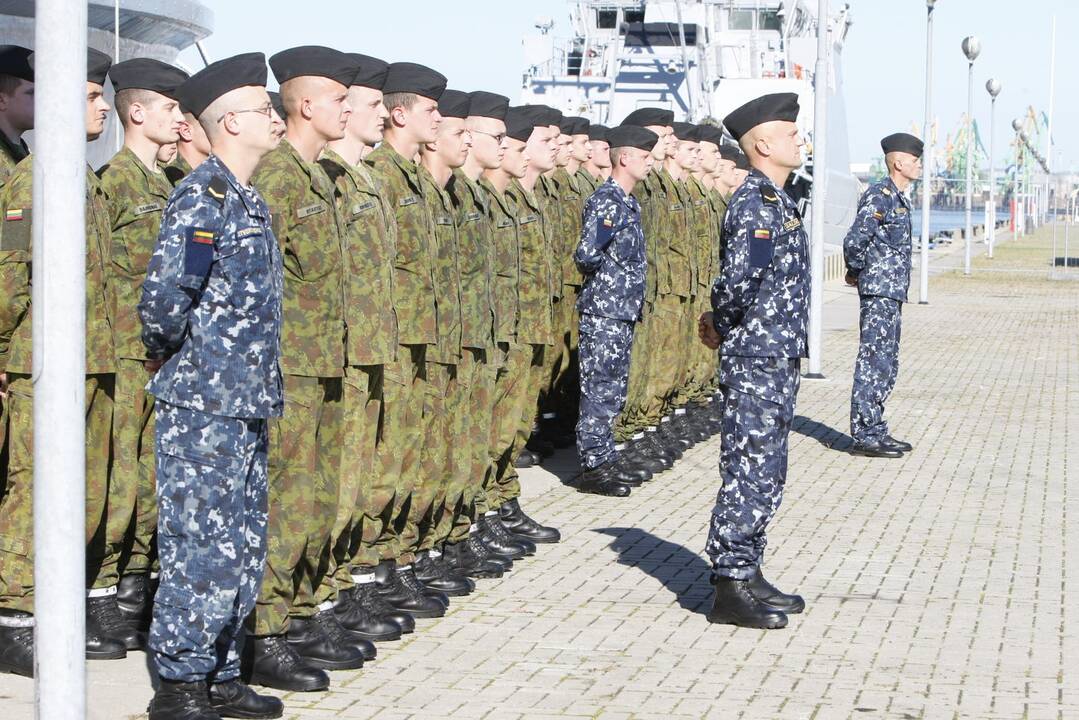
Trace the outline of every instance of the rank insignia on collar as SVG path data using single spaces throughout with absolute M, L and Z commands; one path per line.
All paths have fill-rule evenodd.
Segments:
M 885 187 L 881 188 L 883 194 L 889 196 L 893 193 L 892 192 L 889 188 Z
M 768 240 L 771 236 L 771 232 L 766 229 L 755 229 L 754 232 L 754 238 L 759 239 Z
M 778 203 L 778 197 L 776 193 L 771 189 L 762 185 L 759 190 L 764 201 L 773 204 Z
M 883 213 L 879 212 L 874 212 L 874 217 L 879 220 L 882 220 L 884 217 Z

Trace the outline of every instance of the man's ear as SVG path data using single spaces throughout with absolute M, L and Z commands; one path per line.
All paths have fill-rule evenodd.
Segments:
M 182 141 L 187 142 L 193 142 L 193 132 L 189 123 L 186 120 L 179 124 L 179 134 Z
M 406 110 L 401 106 L 395 106 L 390 113 L 390 118 L 393 125 L 397 127 L 404 127 L 406 123 Z
M 130 105 L 128 111 L 128 121 L 134 124 L 142 125 L 145 121 L 145 107 L 140 103 L 137 102 Z

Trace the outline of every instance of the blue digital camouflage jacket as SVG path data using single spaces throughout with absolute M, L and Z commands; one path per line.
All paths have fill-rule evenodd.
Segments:
M 859 295 L 885 297 L 906 303 L 910 279 L 912 251 L 911 241 L 912 231 L 910 202 L 889 177 L 869 187 L 860 198 L 856 219 L 844 241 L 844 253 L 847 269 L 858 278 Z
M 644 297 L 646 262 L 644 237 L 640 219 L 640 207 L 636 199 L 626 193 L 614 180 L 609 178 L 587 200 L 582 216 L 582 228 L 580 240 L 574 255 L 575 263 L 585 277 L 577 308 L 579 312 L 616 319 L 634 321 L 639 318 Z

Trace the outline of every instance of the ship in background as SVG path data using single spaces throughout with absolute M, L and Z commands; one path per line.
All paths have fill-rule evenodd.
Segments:
M 814 76 L 818 20 L 815 7 L 802 0 L 580 0 L 570 3 L 571 37 L 562 40 L 552 35 L 553 21 L 537 21 L 537 31 L 524 38 L 526 62 L 521 102 L 547 104 L 568 114 L 585 116 L 594 122 L 614 125 L 638 107 L 660 107 L 672 110 L 679 121 L 721 123 L 723 117 L 741 104 L 766 93 L 797 92 L 801 108 L 798 124 L 807 142 L 807 164 L 793 176 L 788 189 L 806 211 L 813 177 Z M 851 173 L 842 77 L 842 48 L 852 22 L 849 6 L 828 19 L 831 41 L 831 74 L 823 84 L 829 93 L 827 160 L 828 174 L 825 220 L 826 253 L 836 255 L 855 215 L 860 185 Z

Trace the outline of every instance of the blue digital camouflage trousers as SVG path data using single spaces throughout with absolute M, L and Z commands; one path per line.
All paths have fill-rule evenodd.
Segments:
M 800 379 L 798 359 L 722 357 L 720 377 L 723 386 L 722 445 L 719 464 L 721 485 L 711 516 L 706 548 L 717 576 L 747 580 L 761 563 L 767 542 L 767 528 L 781 503 L 788 468 L 788 441 Z
M 155 437 L 159 511 L 158 524 L 158 546 L 160 561 L 160 585 L 155 600 L 149 643 L 161 676 L 174 681 L 226 681 L 239 676 L 244 620 L 253 608 L 262 578 L 266 555 L 268 430 L 266 420 L 226 418 L 175 406 L 158 400 L 156 407 Z
M 850 420 L 852 437 L 856 443 L 875 444 L 890 433 L 884 417 L 884 405 L 894 387 L 898 371 L 898 357 L 900 340 L 902 304 L 898 300 L 882 297 L 867 296 L 860 298 L 860 342 L 852 386 Z
M 615 459 L 614 421 L 626 403 L 630 358 L 635 322 L 586 314 L 580 314 L 579 329 L 580 405 L 578 422 L 576 426 L 577 446 L 580 462 L 585 469 L 592 469 Z

